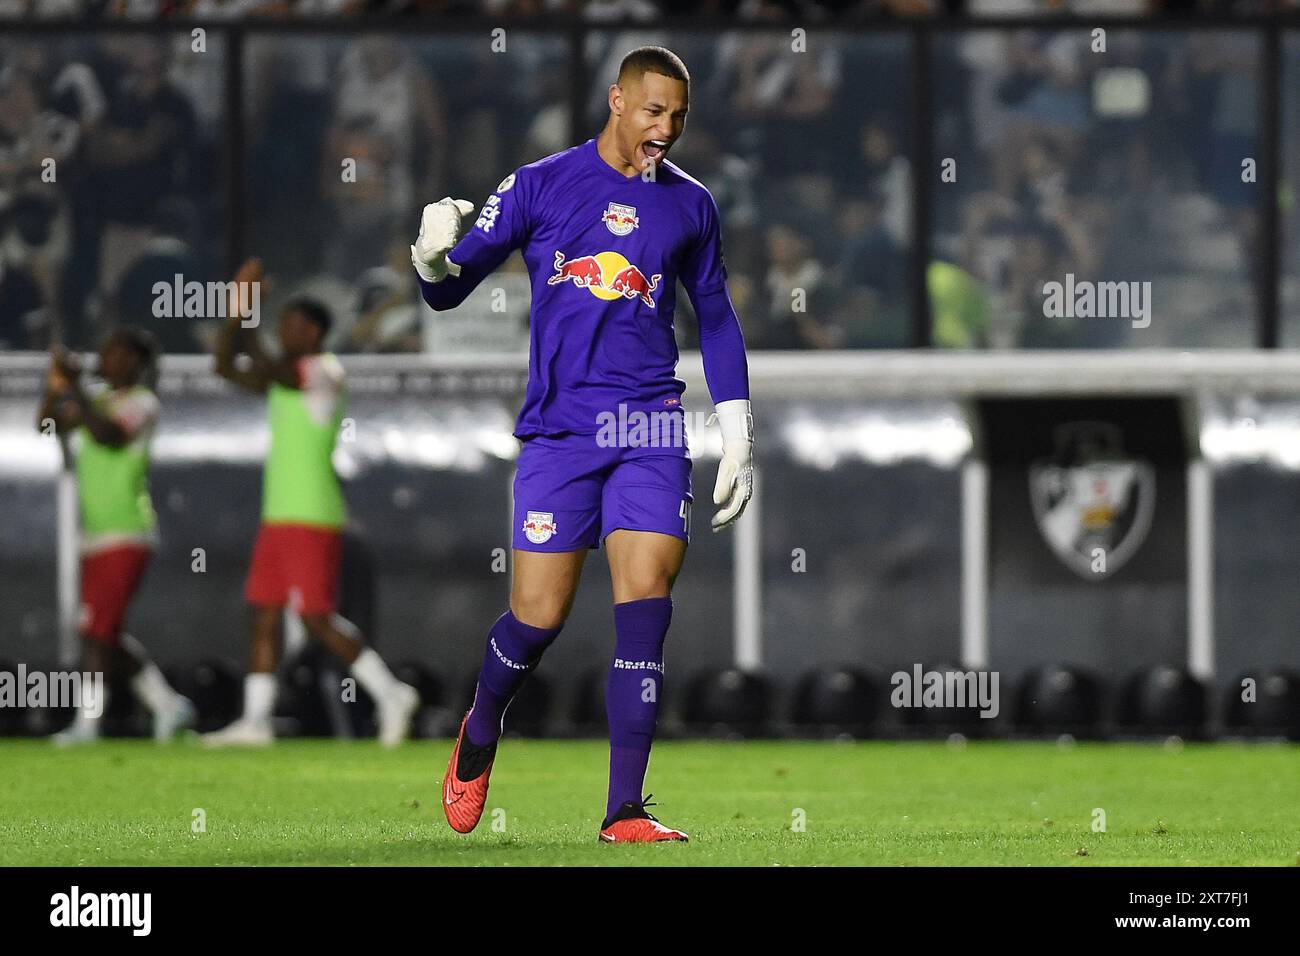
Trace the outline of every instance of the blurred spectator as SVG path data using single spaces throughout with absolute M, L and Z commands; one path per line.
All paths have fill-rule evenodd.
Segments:
M 718 41 L 718 64 L 714 89 L 725 83 L 729 93 L 727 97 L 737 120 L 751 127 L 765 169 L 779 169 L 795 163 L 800 168 L 827 171 L 835 168 L 835 154 L 845 145 L 838 138 L 846 118 L 831 111 L 841 77 L 838 45 L 824 34 L 804 52 L 793 52 L 790 37 L 784 34 L 749 33 L 726 35 Z
M 657 5 L 649 0 L 586 0 L 581 7 L 581 12 L 584 19 L 590 22 L 597 23 L 625 22 L 630 21 L 648 22 L 656 20 L 660 17 L 660 11 Z
M 904 292 L 907 278 L 907 259 L 884 222 L 882 201 L 877 194 L 863 199 L 849 199 L 844 203 L 834 221 L 839 253 L 834 265 L 835 286 L 840 297 L 838 322 L 845 330 L 844 347 L 896 347 L 907 342 L 908 334 Z
M 861 146 L 864 163 L 864 172 L 869 178 L 869 190 L 880 206 L 880 227 L 888 236 L 893 245 L 900 250 L 909 247 L 912 202 L 910 163 L 899 148 L 895 134 L 885 117 L 874 117 L 862 127 Z
M 455 136 L 448 137 L 442 161 L 443 178 L 437 180 L 438 195 L 427 195 L 423 201 L 432 201 L 449 193 L 473 197 L 477 203 L 493 190 L 509 170 L 558 150 L 526 150 L 521 156 L 516 147 L 540 121 L 548 124 L 548 133 L 561 139 L 560 150 L 570 145 L 568 76 L 554 69 L 558 51 L 554 44 L 516 37 L 507 59 L 484 45 L 447 45 L 430 58 L 443 82 L 455 84 Z M 426 179 L 432 189 L 436 181 Z
M 783 22 L 808 11 L 810 6 L 792 0 L 741 0 L 735 12 L 741 20 L 774 23 Z
M 990 303 L 988 345 L 1050 347 L 1245 345 L 1253 339 L 1257 188 L 1241 180 L 1243 158 L 1256 153 L 1259 40 L 1257 33 L 1108 31 L 1106 56 L 1091 54 L 1086 33 L 1063 31 L 978 32 L 940 43 L 937 102 L 950 104 L 935 119 L 938 155 L 956 158 L 956 178 L 936 189 L 936 244 L 961 236 L 963 267 L 987 288 Z M 1115 318 L 1052 319 L 1043 315 L 1043 281 L 1063 281 L 1066 275 L 1097 281 L 1147 281 L 1152 283 L 1155 320 L 1139 332 Z
M 26 270 L 5 262 L 3 254 L 0 254 L 0 351 L 11 350 L 43 349 L 49 346 L 48 319 L 44 310 L 44 300 L 36 282 Z
M 170 75 L 172 37 L 54 35 L 39 42 L 0 42 L 0 250 L 11 276 L 23 275 L 35 282 L 44 309 L 58 324 L 40 333 L 43 338 L 54 336 L 74 347 L 87 347 L 98 337 L 99 326 L 116 314 L 121 277 L 158 241 L 152 216 L 160 204 L 185 199 L 193 218 L 207 221 L 226 198 L 219 186 L 219 172 L 210 163 L 210 129 L 221 109 L 222 54 L 186 58 L 183 89 Z M 191 223 L 191 232 L 203 236 L 202 260 L 211 261 L 212 247 L 223 241 L 218 231 Z M 199 124 L 195 100 L 202 97 L 208 125 Z M 72 249 L 76 249 L 76 269 L 70 267 Z
M 931 338 L 934 346 L 944 348 L 969 348 L 987 345 L 989 302 L 982 284 L 971 274 L 956 264 L 941 260 L 930 262 L 927 272 L 927 288 L 930 304 L 932 329 Z
M 330 213 L 321 200 L 321 177 L 313 174 L 325 164 L 322 157 L 332 109 L 335 74 L 329 48 L 319 40 L 268 36 L 251 37 L 245 48 L 249 169 L 258 171 L 245 184 L 254 227 L 253 245 L 261 251 L 269 273 L 299 277 L 322 269 L 321 252 L 323 244 L 300 242 L 302 235 L 323 236 L 328 234 Z
M 1020 164 L 1028 143 L 1036 141 L 1072 154 L 1079 147 L 1090 119 L 1088 98 L 1085 91 L 1083 57 L 1088 56 L 1086 33 L 1041 33 L 1022 31 L 1011 38 L 1009 43 L 1010 69 L 998 83 L 997 96 L 1007 116 L 1001 144 L 993 155 L 996 187 L 1005 195 L 1013 195 L 1019 183 Z
M 22 340 L 34 346 L 48 340 L 53 330 L 37 326 L 49 317 L 40 307 L 56 304 L 60 274 L 69 251 L 70 215 L 66 191 L 60 188 L 59 172 L 68 177 L 69 163 L 79 144 L 80 132 L 76 122 L 47 106 L 41 78 L 15 66 L 0 72 L 0 258 L 6 265 L 8 290 L 0 307 L 0 323 L 10 327 L 6 340 Z M 25 331 L 21 337 L 13 330 L 20 319 Z
M 876 116 L 862 124 L 858 143 L 862 165 L 845 167 L 828 217 L 833 228 L 820 230 L 833 238 L 834 282 L 839 299 L 836 310 L 838 324 L 844 331 L 843 347 L 898 347 L 909 340 L 906 300 L 908 266 L 906 256 L 911 214 L 910 165 L 897 149 L 895 138 L 884 117 Z
M 1121 333 L 1118 318 L 1083 318 L 1046 315 L 1044 285 L 1050 281 L 1062 282 L 1069 273 L 1080 279 L 1096 278 L 1095 264 L 1083 245 L 1086 241 L 1079 231 L 1070 229 L 1068 216 L 1053 224 L 1031 221 L 1018 224 L 1013 235 L 1014 253 L 1011 259 L 1004 307 L 1008 307 L 1021 323 L 1016 345 L 1027 348 L 1054 348 L 1091 347 L 1120 344 Z
M 1197 115 L 1208 117 L 1208 130 L 1203 129 L 1199 147 L 1193 151 L 1199 180 L 1206 191 L 1221 207 L 1240 244 L 1242 268 L 1258 260 L 1256 218 L 1257 186 L 1243 180 L 1242 159 L 1254 156 L 1258 150 L 1257 115 L 1258 78 L 1256 74 L 1258 47 L 1254 37 L 1240 33 L 1221 36 L 1191 36 L 1187 43 L 1191 108 Z
M 728 248 L 735 242 L 737 230 L 753 228 L 760 214 L 756 192 L 761 185 L 757 180 L 755 162 L 733 151 L 735 146 L 705 124 L 697 128 L 693 127 L 674 147 L 672 159 L 697 179 L 706 183 L 727 225 L 725 238 Z
M 411 220 L 418 208 L 417 197 L 430 197 L 446 180 L 445 162 L 447 134 L 441 100 L 427 71 L 410 57 L 402 44 L 388 37 L 368 36 L 350 46 L 338 68 L 340 77 L 326 149 L 322 158 L 321 181 L 335 220 L 327 238 L 324 265 L 329 272 L 351 283 L 375 261 L 376 253 L 386 248 L 394 219 Z M 351 160 L 355 167 L 355 178 L 344 176 L 343 162 Z
M 89 5 L 81 0 L 0 0 L 0 20 L 32 19 L 37 20 L 62 20 L 80 18 L 87 14 Z
M 100 126 L 89 133 L 86 150 L 89 173 L 76 205 L 82 232 L 98 233 L 83 267 L 99 278 L 99 287 L 105 295 L 116 286 L 124 269 L 138 257 L 151 236 L 150 214 L 161 197 L 190 189 L 191 151 L 197 141 L 194 108 L 167 78 L 167 43 L 153 38 L 115 37 L 112 43 L 105 41 L 107 82 L 107 111 Z
M 793 348 L 836 348 L 842 345 L 843 330 L 831 321 L 828 310 L 831 299 L 830 278 L 824 265 L 813 256 L 811 238 L 789 223 L 777 223 L 767 229 L 768 272 L 766 278 L 768 309 L 765 326 L 754 338 L 756 347 Z
M 421 313 L 423 304 L 411 275 L 408 237 L 403 233 L 393 238 L 388 247 L 388 258 L 385 264 L 365 271 L 358 282 L 358 309 L 360 317 L 350 332 L 346 351 L 389 353 L 396 352 L 419 352 L 422 345 Z
M 155 314 L 156 283 L 164 283 L 170 290 L 178 275 L 181 282 L 202 281 L 211 278 L 193 247 L 191 238 L 196 228 L 194 210 L 183 199 L 169 198 L 158 203 L 150 225 L 149 236 L 135 261 L 126 268 L 108 303 L 109 322 L 145 328 L 156 336 L 164 352 L 179 353 L 200 351 L 204 344 L 197 331 L 199 321 L 192 317 Z
M 571 107 L 567 98 L 567 86 L 564 75 L 541 66 L 535 75 L 536 86 L 540 101 L 527 127 L 522 148 L 522 156 L 526 162 L 535 157 L 544 157 L 571 147 Z

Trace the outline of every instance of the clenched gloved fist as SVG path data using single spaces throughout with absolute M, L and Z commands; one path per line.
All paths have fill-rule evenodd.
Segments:
M 455 276 L 459 274 L 459 267 L 446 259 L 447 253 L 455 246 L 463 232 L 474 207 L 470 201 L 445 197 L 439 201 L 426 205 L 423 211 L 420 231 L 415 244 L 411 246 L 412 263 L 420 277 L 429 282 L 439 282 L 449 274 Z

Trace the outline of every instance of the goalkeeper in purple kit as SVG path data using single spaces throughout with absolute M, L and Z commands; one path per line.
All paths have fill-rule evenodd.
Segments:
M 692 494 L 673 321 L 677 282 L 686 289 L 699 320 L 702 358 L 725 449 L 714 489 L 713 531 L 739 519 L 752 492 L 752 423 L 743 335 L 726 287 L 717 207 L 707 189 L 665 158 L 685 126 L 690 78 L 680 58 L 662 47 L 641 47 L 625 56 L 609 95 L 610 118 L 598 138 L 528 165 L 507 176 L 475 217 L 470 202 L 448 198 L 425 207 L 412 257 L 426 302 L 437 311 L 454 308 L 514 250 L 522 249 L 532 287 L 529 382 L 514 434 L 522 443 L 514 489 L 514 565 L 509 608 L 491 627 L 473 704 L 461 725 L 443 784 L 443 808 L 453 829 L 469 833 L 482 815 L 506 708 L 561 629 L 570 610 L 587 552 L 605 542 L 613 582 L 616 641 L 606 692 L 611 747 L 608 801 L 599 837 L 606 842 L 685 841 L 686 834 L 663 825 L 647 812 L 643 789 L 664 681 L 663 648 L 673 609 L 670 594 L 689 540 Z M 652 422 L 655 433 L 618 431 L 611 441 L 610 422 Z

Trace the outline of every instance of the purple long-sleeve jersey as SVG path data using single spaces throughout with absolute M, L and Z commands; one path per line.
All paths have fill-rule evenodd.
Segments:
M 674 376 L 678 357 L 673 322 L 677 280 L 684 286 L 699 318 L 701 349 L 707 382 L 714 402 L 748 398 L 748 371 L 742 332 L 726 286 L 717 207 L 706 187 L 665 160 L 652 181 L 622 175 L 599 157 L 595 139 L 522 167 L 505 179 L 485 203 L 474 225 L 448 255 L 449 268 L 460 273 L 433 284 L 420 279 L 424 299 L 435 311 L 454 308 L 515 249 L 520 247 L 531 278 L 531 339 L 528 388 L 514 434 L 520 436 L 599 433 L 602 413 L 662 411 L 680 407 L 685 384 Z

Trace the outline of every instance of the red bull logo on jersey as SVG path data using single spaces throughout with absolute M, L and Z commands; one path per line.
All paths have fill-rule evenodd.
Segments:
M 656 292 L 663 275 L 657 274 L 648 277 L 637 267 L 620 254 L 610 251 L 568 260 L 561 251 L 555 253 L 555 274 L 548 279 L 549 286 L 571 281 L 574 285 L 586 289 L 599 298 L 612 301 L 621 298 L 638 299 L 651 309 L 656 306 L 652 294 Z
M 528 511 L 523 526 L 523 530 L 528 541 L 535 544 L 542 544 L 548 541 L 556 532 L 557 528 L 553 513 Z
M 636 207 L 610 202 L 606 210 L 602 215 L 602 220 L 612 234 L 619 236 L 626 236 L 639 226 L 639 218 L 636 214 Z

